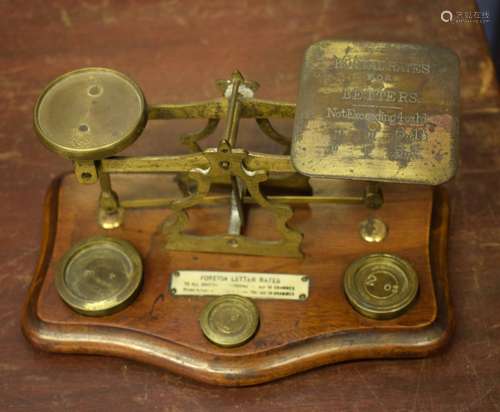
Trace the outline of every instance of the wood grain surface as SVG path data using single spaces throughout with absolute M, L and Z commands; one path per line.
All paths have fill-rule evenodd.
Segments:
M 234 386 L 250 385 L 270 381 L 329 363 L 359 359 L 421 357 L 434 353 L 448 343 L 452 327 L 452 313 L 449 300 L 446 267 L 446 243 L 448 216 L 448 205 L 438 188 L 431 227 L 432 192 L 431 187 L 390 184 L 383 185 L 384 207 L 375 211 L 360 205 L 305 205 L 296 207 L 290 224 L 304 234 L 303 259 L 213 254 L 165 250 L 165 235 L 161 232 L 162 223 L 172 212 L 164 209 L 126 210 L 123 226 L 112 231 L 101 229 L 96 223 L 99 186 L 80 186 L 73 175 L 67 175 L 53 183 L 47 195 L 42 253 L 33 281 L 25 314 L 22 319 L 24 333 L 36 347 L 55 352 L 108 354 L 143 361 L 207 383 Z M 168 287 L 172 273 L 178 270 L 214 270 L 271 273 L 306 273 L 311 282 L 309 298 L 304 301 L 257 299 L 255 303 L 260 313 L 260 325 L 255 337 L 243 346 L 230 349 L 217 347 L 206 340 L 201 331 L 198 320 L 203 307 L 214 298 L 172 296 Z M 110 316 L 95 318 L 82 316 L 69 309 L 61 300 L 55 287 L 54 279 L 61 258 L 75 243 L 93 236 L 112 236 L 132 242 L 144 259 L 144 284 L 141 292 L 130 306 Z M 419 275 L 419 295 L 407 312 L 395 319 L 383 321 L 364 318 L 354 310 L 345 297 L 342 284 L 344 271 L 353 260 L 371 253 L 392 253 L 409 261 Z M 118 175 L 113 178 L 113 189 L 124 197 L 137 197 L 157 189 L 157 196 L 182 197 L 171 176 L 159 175 L 148 176 Z M 190 226 L 200 235 L 223 233 L 227 224 L 228 204 L 194 207 L 189 210 Z M 247 210 L 247 235 L 256 238 L 271 238 L 273 217 L 261 208 L 253 207 Z M 368 244 L 361 239 L 358 230 L 359 222 L 371 216 L 384 220 L 390 231 L 384 242 Z M 361 193 L 362 186 L 342 182 L 343 191 L 357 189 Z
M 232 2 L 226 1 L 68 1 L 1 2 L 0 96 L 0 164 L 3 174 L 0 184 L 2 230 L 0 234 L 0 273 L 2 284 L 0 307 L 0 410 L 79 410 L 98 411 L 121 410 L 340 410 L 495 410 L 500 408 L 500 268 L 500 147 L 496 133 L 500 126 L 497 83 L 480 24 L 444 24 L 439 17 L 443 9 L 467 11 L 475 8 L 473 1 L 271 1 Z M 216 388 L 187 380 L 156 368 L 125 360 L 90 356 L 55 355 L 36 350 L 23 338 L 19 323 L 21 308 L 35 266 L 40 246 L 43 197 L 50 180 L 71 165 L 44 149 L 36 139 L 31 125 L 32 107 L 43 86 L 58 74 L 83 66 L 108 66 L 127 73 L 142 86 L 149 102 L 181 102 L 215 96 L 214 79 L 227 77 L 235 67 L 262 85 L 259 97 L 295 101 L 302 56 L 307 45 L 322 38 L 344 38 L 438 44 L 452 48 L 461 57 L 462 91 L 462 161 L 457 177 L 447 185 L 452 202 L 449 251 L 449 276 L 456 314 L 456 331 L 447 352 L 424 360 L 354 362 L 327 367 L 262 386 L 236 389 Z M 177 134 L 201 126 L 196 122 L 152 123 L 131 150 L 135 154 L 179 153 L 180 149 L 174 139 Z M 245 122 L 241 129 L 241 142 L 252 150 L 280 150 L 261 138 L 254 124 Z M 276 123 L 282 132 L 291 133 L 290 122 Z

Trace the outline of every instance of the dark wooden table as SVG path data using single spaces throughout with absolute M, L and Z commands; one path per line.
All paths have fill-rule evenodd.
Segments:
M 0 86 L 0 169 L 1 228 L 0 233 L 0 410 L 159 410 L 164 411 L 193 410 L 476 410 L 480 411 L 500 409 L 500 146 L 496 133 L 500 126 L 497 83 L 479 23 L 443 23 L 440 18 L 441 10 L 474 11 L 473 1 L 261 1 L 141 1 L 41 0 L 20 2 L 6 1 L 0 2 Z M 453 49 L 462 59 L 462 160 L 459 175 L 448 185 L 453 203 L 450 239 L 449 274 L 458 324 L 451 344 L 443 354 L 421 360 L 356 362 L 330 366 L 262 386 L 231 389 L 201 385 L 146 365 L 113 358 L 48 354 L 33 349 L 22 336 L 19 323 L 21 307 L 38 255 L 43 195 L 52 177 L 70 168 L 70 164 L 42 148 L 34 134 L 31 123 L 33 104 L 42 87 L 51 79 L 68 70 L 84 66 L 109 66 L 129 74 L 142 86 L 150 102 L 177 102 L 208 98 L 217 94 L 213 80 L 227 77 L 235 67 L 262 84 L 259 96 L 294 101 L 304 49 L 311 43 L 322 38 L 345 38 L 439 44 Z M 193 123 L 179 122 L 167 128 L 163 123 L 150 126 L 133 149 L 137 155 L 180 151 L 173 138 L 179 132 L 193 129 Z M 251 149 L 269 148 L 254 126 L 246 125 L 242 130 Z M 291 123 L 277 125 L 290 134 Z

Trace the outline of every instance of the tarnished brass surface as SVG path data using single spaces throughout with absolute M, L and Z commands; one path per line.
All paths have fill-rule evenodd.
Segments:
M 457 164 L 459 100 L 459 62 L 457 56 L 450 50 L 432 46 L 404 44 L 349 41 L 319 41 L 308 48 L 302 70 L 295 120 L 292 148 L 292 160 L 298 171 L 309 176 L 428 184 L 435 185 L 445 182 L 454 175 Z
M 225 295 L 217 298 L 212 301 L 205 306 L 200 317 L 200 326 L 205 336 L 214 344 L 225 347 L 232 347 L 241 345 L 251 339 L 257 330 L 259 323 L 259 313 L 255 304 L 248 298 L 236 295 Z
M 368 218 L 360 223 L 360 234 L 363 239 L 367 242 L 371 243 L 375 242 L 376 243 L 383 241 L 387 235 L 387 227 L 385 223 L 379 219 L 375 218 Z
M 122 223 L 124 215 L 124 210 L 120 205 L 118 195 L 112 189 L 110 175 L 102 170 L 102 163 L 99 162 L 98 170 L 99 180 L 101 191 L 99 198 L 99 206 L 97 220 L 100 226 L 105 229 L 111 229 L 118 228 Z
M 268 179 L 268 172 L 264 170 L 247 170 L 246 165 L 246 159 L 250 157 L 248 153 L 241 149 L 232 149 L 228 141 L 223 140 L 216 151 L 205 151 L 204 154 L 209 162 L 208 168 L 200 169 L 192 169 L 187 176 L 198 184 L 195 192 L 172 203 L 170 207 L 175 213 L 163 224 L 163 231 L 167 239 L 166 248 L 176 250 L 196 250 L 200 251 L 252 255 L 301 257 L 300 245 L 302 240 L 302 233 L 288 226 L 288 220 L 292 217 L 293 212 L 290 206 L 271 202 L 265 198 L 260 189 L 260 184 Z M 274 214 L 276 229 L 281 236 L 279 240 L 268 241 L 253 239 L 243 235 L 233 234 L 206 236 L 199 236 L 183 233 L 189 219 L 185 209 L 203 202 L 204 198 L 208 195 L 213 182 L 223 177 L 235 176 L 243 182 L 250 196 L 262 207 Z
M 347 298 L 355 309 L 366 317 L 378 319 L 390 319 L 398 316 L 407 310 L 417 295 L 419 282 L 417 274 L 410 264 L 399 256 L 381 253 L 366 255 L 352 263 L 347 269 L 344 276 L 344 288 Z
M 133 142 L 140 134 L 146 123 L 146 105 L 142 91 L 131 79 L 116 71 L 103 68 L 85 68 L 64 74 L 49 84 L 37 101 L 34 113 L 34 123 L 35 129 L 41 140 L 48 148 L 70 159 L 84 159 L 97 160 L 115 154 Z
M 121 309 L 134 299 L 142 284 L 142 264 L 140 256 L 134 247 L 128 242 L 119 239 L 106 237 L 94 237 L 80 242 L 75 245 L 65 254 L 60 262 L 55 280 L 55 284 L 60 296 L 66 304 L 79 313 L 89 316 L 99 316 L 111 314 Z

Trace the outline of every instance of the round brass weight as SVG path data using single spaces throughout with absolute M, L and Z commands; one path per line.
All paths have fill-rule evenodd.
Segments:
M 379 219 L 375 218 L 368 218 L 360 223 L 359 229 L 362 239 L 370 243 L 377 243 L 383 241 L 387 235 L 387 227 L 385 223 Z
M 71 248 L 63 257 L 59 264 L 55 280 L 55 284 L 60 296 L 66 304 L 79 313 L 89 316 L 97 316 L 108 315 L 117 311 L 129 304 L 140 290 L 142 283 L 142 262 L 139 254 L 130 243 L 119 239 L 107 237 L 94 237 L 78 243 Z
M 388 319 L 396 317 L 406 311 L 416 297 L 418 290 L 418 277 L 415 271 L 408 262 L 394 255 L 381 253 L 364 256 L 352 263 L 345 272 L 344 279 L 344 289 L 348 299 L 354 308 L 366 317 L 378 319 Z
M 53 151 L 73 160 L 98 160 L 117 153 L 129 145 L 140 135 L 147 121 L 147 115 L 145 99 L 140 87 L 126 76 L 113 70 L 102 68 L 85 68 L 64 74 L 50 83 L 40 96 L 35 106 L 34 115 L 34 127 L 43 144 Z
M 241 345 L 248 341 L 255 333 L 258 327 L 259 321 L 259 313 L 257 308 L 253 302 L 249 299 L 238 295 L 225 295 L 217 298 L 212 301 L 205 306 L 200 317 L 200 326 L 205 336 L 214 344 L 225 347 L 232 347 Z

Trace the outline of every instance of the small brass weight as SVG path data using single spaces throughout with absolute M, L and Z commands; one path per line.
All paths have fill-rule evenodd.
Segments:
M 353 316 L 382 325 L 385 320 L 398 318 L 407 312 L 418 298 L 421 275 L 415 268 L 415 262 L 387 251 L 385 246 L 392 236 L 401 237 L 401 227 L 391 227 L 383 213 L 385 205 L 384 184 L 437 186 L 449 180 L 455 173 L 457 165 L 459 104 L 458 59 L 449 49 L 421 45 L 325 40 L 314 44 L 307 50 L 301 76 L 297 104 L 255 98 L 259 86 L 256 81 L 245 79 L 239 71 L 234 71 L 229 79 L 215 82 L 222 96 L 208 101 L 183 104 L 149 104 L 139 86 L 127 76 L 108 68 L 85 68 L 67 73 L 51 82 L 38 99 L 34 112 L 34 125 L 41 142 L 51 150 L 72 161 L 77 181 L 83 185 L 100 185 L 96 223 L 109 235 L 83 239 L 72 247 L 60 261 L 55 284 L 60 296 L 72 309 L 85 316 L 100 316 L 118 313 L 139 294 L 143 279 L 141 257 L 132 244 L 113 236 L 127 221 L 127 211 L 131 209 L 162 208 L 170 210 L 160 227 L 166 254 L 178 251 L 295 259 L 299 264 L 305 259 L 303 241 L 308 236 L 291 223 L 295 205 L 334 204 L 365 209 L 364 217 L 353 223 L 351 241 L 360 245 L 350 255 L 350 264 L 345 266 L 339 286 Z M 209 345 L 215 344 L 227 350 L 252 342 L 266 322 L 259 314 L 258 293 L 238 293 L 222 284 L 238 277 L 211 269 L 209 280 L 217 283 L 217 293 L 199 293 L 199 296 L 218 296 L 199 313 L 200 327 Z M 187 154 L 156 156 L 119 156 L 120 152 L 132 145 L 152 120 L 203 119 L 207 122 L 201 130 L 181 135 L 180 140 L 187 150 Z M 112 182 L 113 174 L 173 174 L 183 197 L 121 199 Z M 228 204 L 229 216 L 226 234 L 201 235 L 187 230 L 190 208 Z M 241 119 L 254 119 L 264 135 L 282 147 L 282 154 L 256 153 L 238 145 L 238 130 Z M 296 291 L 289 296 L 283 292 L 279 299 L 304 301 L 315 298 L 314 279 L 309 286 L 309 273 L 266 274 L 268 284 L 286 285 Z M 246 234 L 246 205 L 264 209 L 273 217 L 278 238 L 271 240 L 256 239 Z M 316 194 L 311 181 L 338 179 L 364 182 L 353 195 Z M 179 268 L 171 274 L 170 292 L 174 300 L 182 297 L 181 280 L 199 278 L 199 273 Z M 272 119 L 294 119 L 293 137 L 285 136 L 273 127 Z M 202 147 L 202 140 L 215 133 L 224 118 L 225 124 L 215 147 Z M 334 237 L 336 224 L 325 220 L 322 225 L 329 226 Z M 246 282 L 259 274 L 245 273 Z M 214 186 L 226 191 L 213 193 Z

